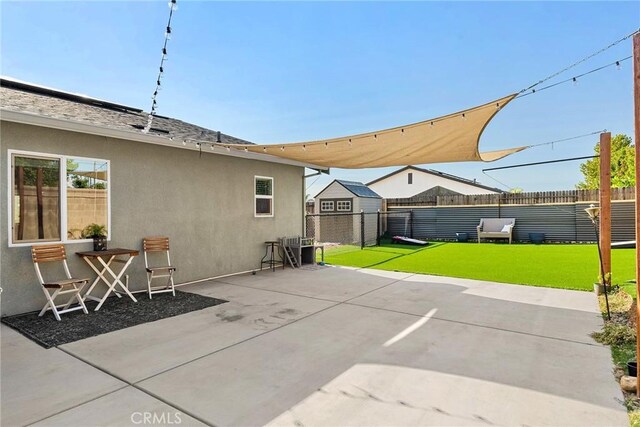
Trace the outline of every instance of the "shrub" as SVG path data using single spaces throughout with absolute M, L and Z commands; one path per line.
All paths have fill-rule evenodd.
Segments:
M 610 322 L 606 322 L 602 331 L 592 333 L 591 335 L 593 339 L 602 344 L 609 345 L 623 345 L 629 343 L 635 343 L 636 338 L 636 334 L 634 329 L 626 325 Z

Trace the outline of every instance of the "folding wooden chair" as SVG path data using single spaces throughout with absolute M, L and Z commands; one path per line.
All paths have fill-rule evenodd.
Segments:
M 51 310 L 58 321 L 61 321 L 60 314 L 78 310 L 82 310 L 86 315 L 88 312 L 81 293 L 85 285 L 86 286 L 90 279 L 77 279 L 72 277 L 69 270 L 66 259 L 66 254 L 64 246 L 60 244 L 51 245 L 37 246 L 32 247 L 32 257 L 37 275 L 47 300 L 47 302 L 39 314 L 42 317 L 47 310 Z M 55 281 L 44 281 L 39 264 L 48 262 L 62 262 L 67 279 Z M 63 304 L 55 305 L 55 300 L 59 295 L 72 294 L 68 301 Z M 75 299 L 78 303 L 75 307 L 70 307 Z
M 147 273 L 148 291 L 150 299 L 154 293 L 172 292 L 175 297 L 175 292 L 173 274 L 177 269 L 171 265 L 169 250 L 169 237 L 144 237 L 143 242 L 145 265 Z M 166 253 L 166 265 L 150 267 L 149 260 L 148 254 L 155 253 L 162 253 Z M 167 282 L 161 286 L 152 287 L 152 281 L 158 278 L 167 278 Z

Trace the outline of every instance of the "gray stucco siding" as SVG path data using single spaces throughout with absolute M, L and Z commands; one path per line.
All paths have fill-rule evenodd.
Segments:
M 303 234 L 304 209 L 303 202 L 304 187 L 302 167 L 239 158 L 203 152 L 201 157 L 194 151 L 13 123 L 2 121 L 1 126 L 1 231 L 0 275 L 3 291 L 1 313 L 7 315 L 40 309 L 45 303 L 31 260 L 29 247 L 8 247 L 8 186 L 7 181 L 8 149 L 103 159 L 110 160 L 111 174 L 109 181 L 111 201 L 111 240 L 108 246 L 140 249 L 143 236 L 166 235 L 170 237 L 172 262 L 178 269 L 175 277 L 177 283 L 256 269 L 264 252 L 264 242 L 278 237 Z M 254 179 L 255 175 L 274 177 L 274 217 L 254 217 Z M 96 276 L 82 260 L 75 256 L 74 252 L 91 249 L 91 243 L 71 243 L 66 245 L 71 271 L 75 276 L 92 277 Z M 129 267 L 130 287 L 135 290 L 147 287 L 142 252 Z

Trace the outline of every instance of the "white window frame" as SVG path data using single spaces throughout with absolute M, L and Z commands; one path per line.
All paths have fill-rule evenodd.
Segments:
M 275 189 L 275 181 L 273 177 L 263 176 L 254 176 L 253 188 L 254 204 L 254 217 L 259 218 L 265 218 L 274 217 L 275 205 L 274 201 Z M 263 180 L 271 180 L 271 185 L 272 193 L 270 196 L 264 195 L 256 195 L 256 185 L 258 179 Z M 271 214 L 261 214 L 257 213 L 257 199 L 271 199 Z
M 67 217 L 67 168 L 66 170 L 67 159 L 73 159 L 105 162 L 107 166 L 107 240 L 111 241 L 111 191 L 112 179 L 110 167 L 110 160 L 89 157 L 58 154 L 9 149 L 7 157 L 7 181 L 8 213 L 7 217 L 8 229 L 8 247 L 22 247 L 43 245 L 59 243 L 65 244 L 82 243 L 92 242 L 92 239 L 69 239 L 67 235 L 68 230 Z M 12 162 L 14 156 L 19 156 L 50 159 L 57 159 L 60 163 L 60 175 L 59 179 L 60 185 L 60 240 L 35 241 L 31 242 L 13 242 L 13 188 L 14 174 Z
M 337 200 L 336 203 L 336 211 L 341 212 L 351 212 L 352 210 L 352 201 L 350 200 Z M 348 208 L 346 209 L 342 208 L 342 210 L 340 206 L 341 203 L 346 204 L 344 203 L 348 204 Z
M 332 200 L 321 200 L 320 203 L 320 211 L 323 212 L 333 212 L 335 208 L 335 202 Z M 330 203 L 330 209 L 325 209 L 324 206 L 325 204 L 329 205 Z

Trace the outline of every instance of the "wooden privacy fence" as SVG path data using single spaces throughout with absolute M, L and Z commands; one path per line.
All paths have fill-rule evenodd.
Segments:
M 599 198 L 598 189 L 591 190 L 573 190 L 534 192 L 466 195 L 418 195 L 410 198 L 392 199 L 385 199 L 386 207 L 417 206 L 468 206 L 491 205 L 528 205 L 597 202 Z M 611 200 L 635 200 L 635 187 L 628 187 L 624 188 L 611 188 Z

